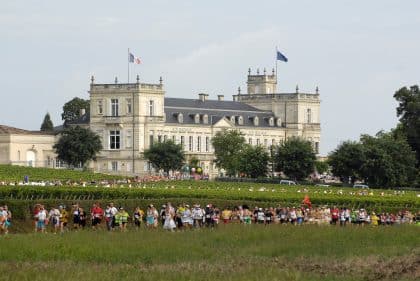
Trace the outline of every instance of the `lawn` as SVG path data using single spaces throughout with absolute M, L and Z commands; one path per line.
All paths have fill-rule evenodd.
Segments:
M 204 229 L 172 233 L 161 230 L 131 230 L 126 233 L 84 230 L 77 232 L 67 232 L 62 235 L 46 234 L 16 234 L 0 237 L 0 279 L 5 280 L 193 280 L 416 280 L 420 277 L 420 227 L 415 226 L 375 227 L 341 227 L 305 225 L 301 227 L 278 225 L 265 226 L 221 225 L 215 229 Z

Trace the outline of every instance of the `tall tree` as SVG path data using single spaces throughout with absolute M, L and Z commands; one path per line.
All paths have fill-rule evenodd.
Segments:
M 239 164 L 239 171 L 245 174 L 249 177 L 254 178 L 263 177 L 267 175 L 268 169 L 268 164 L 270 157 L 268 153 L 264 147 L 260 146 L 254 146 L 245 144 L 243 149 L 240 153 Z
M 52 121 L 49 113 L 46 113 L 45 117 L 44 118 L 43 122 L 40 129 L 42 131 L 48 132 L 52 132 L 54 129 L 53 123 Z
M 90 110 L 90 101 L 76 97 L 64 104 L 63 109 L 63 113 L 61 114 L 62 118 L 65 122 L 77 120 L 80 116 L 81 109 L 84 109 L 87 114 Z
M 181 169 L 184 163 L 185 157 L 182 146 L 181 144 L 176 144 L 171 140 L 166 140 L 166 141 L 154 143 L 150 148 L 144 151 L 144 158 L 150 161 L 154 168 L 158 170 L 162 170 L 168 174 L 170 170 L 175 171 Z
M 240 153 L 244 147 L 245 141 L 243 134 L 236 130 L 223 130 L 216 133 L 212 140 L 212 144 L 214 148 L 215 154 L 215 158 L 214 162 L 218 168 L 223 168 L 229 176 L 235 176 L 239 171 L 239 167 Z
M 78 126 L 67 128 L 61 132 L 61 135 L 58 141 L 53 147 L 59 159 L 71 165 L 76 166 L 80 164 L 84 166 L 87 161 L 96 159 L 96 155 L 102 148 L 100 137 L 89 129 L 82 128 Z
M 401 88 L 394 94 L 394 98 L 399 102 L 397 109 L 397 115 L 404 131 L 407 137 L 407 142 L 416 153 L 417 163 L 417 167 L 420 167 L 420 91 L 418 85 L 414 85 L 409 88 L 405 87 Z
M 364 148 L 365 160 L 361 168 L 361 173 L 365 181 L 372 186 L 385 187 L 406 186 L 412 184 L 416 177 L 416 158 L 415 154 L 404 138 L 399 137 L 392 133 L 387 133 L 379 132 L 376 136 L 362 135 L 361 142 Z
M 332 173 L 336 176 L 340 177 L 342 182 L 347 182 L 350 177 L 352 184 L 358 179 L 362 179 L 361 170 L 362 166 L 364 162 L 364 153 L 362 144 L 358 142 L 351 141 L 347 141 L 340 144 L 333 152 L 329 154 L 328 158 L 328 162 L 332 169 Z
M 299 180 L 306 178 L 311 173 L 314 171 L 314 164 L 316 157 L 310 142 L 296 137 L 292 137 L 279 146 L 275 157 L 276 165 L 277 169 L 285 174 L 289 177 L 294 179 Z

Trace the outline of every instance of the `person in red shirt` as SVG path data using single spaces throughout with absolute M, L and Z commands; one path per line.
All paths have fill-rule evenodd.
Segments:
M 100 224 L 102 220 L 103 212 L 103 210 L 98 203 L 93 205 L 91 209 L 92 227 L 94 229 L 96 229 Z
M 339 210 L 335 205 L 331 210 L 331 224 L 332 224 L 336 225 L 339 218 Z

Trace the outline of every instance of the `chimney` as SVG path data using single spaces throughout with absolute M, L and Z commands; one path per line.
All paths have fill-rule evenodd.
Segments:
M 218 101 L 224 101 L 224 95 L 217 95 L 218 99 Z
M 79 113 L 80 117 L 84 115 L 85 115 L 86 111 L 84 108 L 81 108 Z
M 207 100 L 208 94 L 203 93 L 199 93 L 199 100 L 203 102 Z

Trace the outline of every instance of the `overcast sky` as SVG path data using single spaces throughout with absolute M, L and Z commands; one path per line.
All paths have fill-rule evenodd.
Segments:
M 207 92 L 214 100 L 219 93 L 230 99 L 238 87 L 246 90 L 246 77 L 248 68 L 272 69 L 275 65 L 275 45 L 290 59 L 288 63 L 279 62 L 278 91 L 293 92 L 297 84 L 302 92 L 312 92 L 319 85 L 321 97 L 321 153 L 325 155 L 344 140 L 358 139 L 361 133 L 374 134 L 381 130 L 388 130 L 397 124 L 393 92 L 404 86 L 420 83 L 420 1 L 390 1 L 386 0 L 370 1 L 279 1 L 196 1 L 45 1 L 2 1 L 0 11 L 0 70 L 1 98 L 0 124 L 31 130 L 38 130 L 47 111 L 51 114 L 55 126 L 61 124 L 62 105 L 74 97 L 88 99 L 90 76 L 95 75 L 97 83 L 113 83 L 115 75 L 122 81 L 127 81 L 127 48 L 142 59 L 143 64 L 131 66 L 132 77 L 139 73 L 142 82 L 158 83 L 159 77 L 163 76 L 167 97 L 196 98 L 198 92 Z

